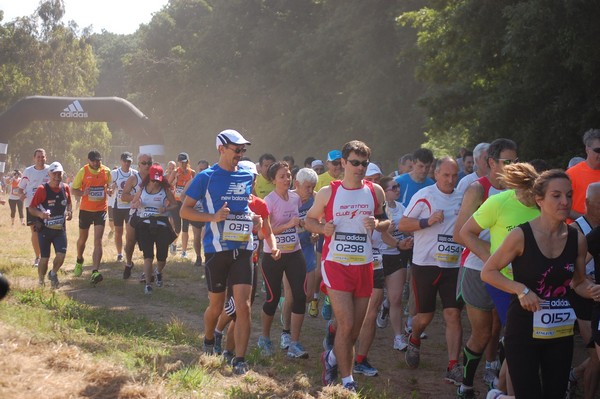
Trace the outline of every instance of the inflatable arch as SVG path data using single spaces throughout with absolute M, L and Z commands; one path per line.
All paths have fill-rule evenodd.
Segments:
M 150 145 L 158 153 L 164 153 L 163 139 L 149 119 L 131 103 L 124 99 L 117 97 L 69 97 L 31 96 L 20 100 L 0 115 L 0 172 L 4 172 L 4 164 L 7 152 L 7 144 L 10 138 L 34 121 L 96 122 L 108 122 L 121 128 L 133 137 L 140 144 Z

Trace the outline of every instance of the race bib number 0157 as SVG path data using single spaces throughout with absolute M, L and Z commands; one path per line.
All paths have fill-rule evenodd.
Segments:
M 575 313 L 568 300 L 563 298 L 555 298 L 541 302 L 541 310 L 534 312 L 533 319 L 533 338 L 542 339 L 550 339 L 564 337 L 573 335 L 574 322 L 576 318 Z

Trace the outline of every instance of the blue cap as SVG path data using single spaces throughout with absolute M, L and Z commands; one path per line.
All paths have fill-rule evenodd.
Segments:
M 329 152 L 327 156 L 327 161 L 332 161 L 343 158 L 342 157 L 342 155 L 341 151 L 337 150 L 333 150 Z

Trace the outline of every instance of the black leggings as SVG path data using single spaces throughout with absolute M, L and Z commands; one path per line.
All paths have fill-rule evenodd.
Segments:
M 140 249 L 143 253 L 143 259 L 154 259 L 154 248 L 156 245 L 156 257 L 157 261 L 166 261 L 168 254 L 169 245 L 171 244 L 172 240 L 169 233 L 169 228 L 166 226 L 156 225 L 152 226 L 149 224 L 141 221 L 136 228 L 136 232 Z
M 267 292 L 263 310 L 268 316 L 274 316 L 280 299 L 283 274 L 285 273 L 291 287 L 293 299 L 292 313 L 299 314 L 304 314 L 306 307 L 306 291 L 305 287 L 306 281 L 306 263 L 301 249 L 291 253 L 282 253 L 280 259 L 276 261 L 269 254 L 265 253 L 262 262 L 262 272 L 266 287 Z
M 567 387 L 573 352 L 573 337 L 543 340 L 530 338 L 524 339 L 520 337 L 505 337 L 505 353 L 515 393 L 517 399 L 563 399 Z
M 181 232 L 188 233 L 190 221 L 185 219 L 180 218 L 180 210 L 182 206 L 181 202 L 177 201 L 177 208 L 171 211 L 171 216 L 173 220 L 174 228 L 175 232 L 178 234 Z
M 11 212 L 11 219 L 15 218 L 17 208 L 19 213 L 19 217 L 22 219 L 24 218 L 23 209 L 23 201 L 21 200 L 17 200 L 9 199 L 9 204 Z

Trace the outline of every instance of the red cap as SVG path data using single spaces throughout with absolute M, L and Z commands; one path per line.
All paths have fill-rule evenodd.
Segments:
M 152 165 L 149 170 L 149 179 L 151 180 L 158 181 L 162 181 L 164 173 L 163 168 L 159 165 Z

